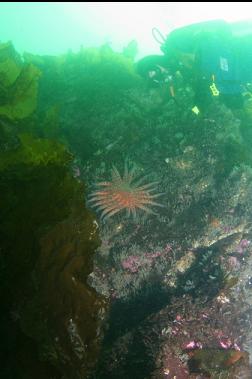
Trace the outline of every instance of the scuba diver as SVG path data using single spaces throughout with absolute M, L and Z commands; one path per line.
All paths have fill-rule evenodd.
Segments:
M 189 84 L 194 91 L 195 95 L 193 110 L 196 114 L 207 109 L 213 98 L 217 98 L 224 102 L 229 108 L 234 109 L 242 108 L 245 96 L 250 96 L 249 86 L 252 81 L 252 22 L 247 21 L 232 23 L 228 23 L 222 20 L 215 20 L 213 21 L 203 22 L 190 25 L 173 30 L 166 38 L 155 28 L 153 30 L 153 36 L 160 44 L 163 55 L 153 55 L 145 57 L 137 63 L 137 70 L 139 74 L 147 79 L 153 85 L 158 85 L 166 83 L 169 88 L 171 97 L 176 101 L 176 94 L 174 90 L 174 78 L 176 73 L 180 73 L 185 83 Z

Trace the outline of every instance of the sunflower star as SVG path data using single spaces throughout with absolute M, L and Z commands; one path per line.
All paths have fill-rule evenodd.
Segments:
M 111 181 L 104 182 L 100 182 L 96 184 L 100 188 L 92 192 L 89 198 L 89 202 L 92 206 L 97 208 L 97 210 L 102 211 L 101 216 L 103 220 L 109 218 L 125 209 L 127 216 L 131 215 L 135 218 L 139 209 L 150 214 L 157 214 L 149 207 L 154 206 L 164 207 L 153 200 L 163 194 L 159 193 L 153 194 L 156 189 L 157 182 L 153 182 L 145 184 L 141 184 L 145 181 L 145 177 L 139 177 L 136 173 L 134 169 L 129 170 L 128 166 L 125 165 L 124 173 L 122 177 L 114 165 L 111 171 L 112 175 Z

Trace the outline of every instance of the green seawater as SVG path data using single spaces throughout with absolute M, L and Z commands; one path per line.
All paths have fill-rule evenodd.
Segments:
M 252 203 L 252 22 L 246 20 L 251 5 L 244 3 L 74 3 L 3 3 L 0 8 L 0 271 L 2 310 L 0 314 L 1 358 L 1 379 L 113 379 L 196 378 L 251 379 L 252 268 Z

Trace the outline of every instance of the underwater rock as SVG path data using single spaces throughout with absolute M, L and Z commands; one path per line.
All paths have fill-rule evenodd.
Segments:
M 227 283 L 224 274 L 227 270 L 224 260 L 234 256 L 243 268 L 243 261 L 250 252 L 250 246 L 244 246 L 245 240 L 250 241 L 249 226 L 251 215 L 251 175 L 243 164 L 250 164 L 250 156 L 240 133 L 240 122 L 231 111 L 217 102 L 209 108 L 207 115 L 192 115 L 194 92 L 180 83 L 176 91 L 176 105 L 170 97 L 166 88 L 147 89 L 136 74 L 132 60 L 114 52 L 107 45 L 97 49 L 83 49 L 77 54 L 70 53 L 59 57 L 40 57 L 26 53 L 23 63 L 9 45 L 0 50 L 1 123 L 7 122 L 6 130 L 16 127 L 15 136 L 11 139 L 4 135 L 4 145 L 0 155 L 1 191 L 0 203 L 2 214 L 0 235 L 3 242 L 0 265 L 2 292 L 6 301 L 6 314 L 10 314 L 8 328 L 3 316 L 1 325 L 5 325 L 15 365 L 18 355 L 26 377 L 37 377 L 36 369 L 30 376 L 26 371 L 27 361 L 14 351 L 16 337 L 13 325 L 20 330 L 22 337 L 16 347 L 20 354 L 24 337 L 29 339 L 37 360 L 56 368 L 57 373 L 43 377 L 87 378 L 96 361 L 102 336 L 101 329 L 106 312 L 106 303 L 87 283 L 87 277 L 92 271 L 92 254 L 98 243 L 96 223 L 83 204 L 83 188 L 72 176 L 69 169 L 71 156 L 63 146 L 51 139 L 65 142 L 76 155 L 81 168 L 73 175 L 84 177 L 88 184 L 105 174 L 111 162 L 119 162 L 127 156 L 133 157 L 141 169 L 153 172 L 163 194 L 165 207 L 154 220 L 135 226 L 128 223 L 108 224 L 103 243 L 103 252 L 97 261 L 98 283 L 97 290 L 109 297 L 114 306 L 110 322 L 110 351 L 104 343 L 105 356 L 114 351 L 108 359 L 110 368 L 101 378 L 119 378 L 118 373 L 123 372 L 125 376 L 141 379 L 152 372 L 158 377 L 188 378 L 184 346 L 204 346 L 204 350 L 217 349 L 221 346 L 242 345 L 246 327 L 239 328 L 240 311 L 246 313 L 237 294 L 236 304 L 229 291 L 237 291 L 236 283 Z M 230 369 L 238 377 L 248 372 L 247 367 L 239 371 L 243 358 L 221 370 L 228 375 Z M 31 124 L 21 121 L 34 114 Z M 161 363 L 162 371 L 155 371 L 155 363 Z M 126 49 L 124 54 L 133 56 L 134 51 Z M 142 256 L 143 268 L 136 267 Z M 166 243 L 173 247 L 165 252 Z M 187 294 L 193 297 L 187 303 Z M 113 227 L 118 231 L 111 235 Z M 115 338 L 121 336 L 121 343 Z M 200 378 L 208 376 L 200 373 Z
M 151 378 L 152 379 L 171 379 L 175 377 L 177 379 L 189 379 L 189 371 L 185 364 L 174 354 L 172 354 L 169 350 L 164 348 L 160 352 L 156 360 L 156 365 L 161 368 L 159 368 L 152 373 Z
M 164 284 L 170 287 L 176 287 L 178 278 L 177 277 L 178 273 L 183 274 L 188 270 L 189 270 L 195 260 L 195 254 L 191 251 L 187 251 L 180 259 L 175 262 L 174 263 L 170 270 L 165 274 L 164 280 Z
M 205 374 L 214 377 L 223 373 L 224 377 L 228 379 L 233 369 L 233 366 L 237 366 L 242 360 L 243 365 L 248 365 L 248 354 L 249 353 L 230 349 L 228 350 L 201 349 L 191 352 L 192 358 L 189 359 L 188 364 L 191 372 L 196 372 Z M 226 375 L 224 374 L 226 370 Z

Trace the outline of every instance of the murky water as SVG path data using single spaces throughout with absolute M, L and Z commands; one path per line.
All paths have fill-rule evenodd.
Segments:
M 190 19 L 186 4 L 166 3 L 153 4 L 107 3 L 44 3 L 1 3 L 0 14 L 2 18 L 0 52 L 0 269 L 3 312 L 0 319 L 2 342 L 2 378 L 77 379 L 91 378 L 180 379 L 251 379 L 252 273 L 251 269 L 252 239 L 251 201 L 252 191 L 252 124 L 251 101 L 252 69 L 252 23 L 230 13 L 237 5 L 229 5 L 229 13 L 222 17 L 223 3 L 218 4 L 213 16 L 212 4 L 207 17 L 203 17 L 203 3 L 189 3 L 196 13 Z M 249 9 L 243 4 L 239 9 L 245 11 Z

